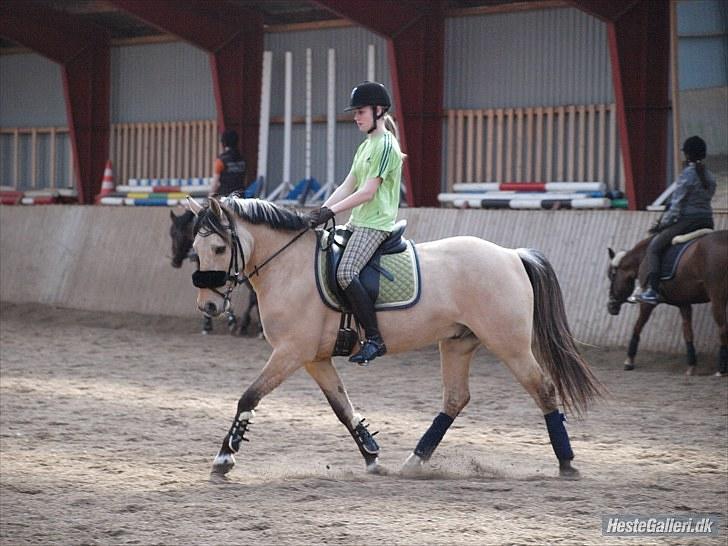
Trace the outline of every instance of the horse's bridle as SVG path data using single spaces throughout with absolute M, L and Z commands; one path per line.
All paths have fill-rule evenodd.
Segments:
M 243 273 L 245 266 L 245 259 L 242 245 L 235 229 L 234 224 L 228 212 L 223 209 L 228 222 L 228 226 L 231 236 L 231 255 L 227 271 L 219 270 L 211 270 L 203 271 L 199 270 L 199 260 L 198 264 L 198 270 L 193 273 L 192 280 L 195 287 L 211 290 L 224 299 L 224 310 L 230 305 L 230 295 L 235 288 L 242 284 L 248 284 L 251 277 L 258 275 L 261 269 L 307 232 L 310 228 L 305 228 L 282 247 L 258 265 L 253 266 L 253 271 L 247 275 Z M 218 289 L 223 286 L 227 286 L 224 293 Z
M 199 270 L 199 260 L 198 263 L 198 270 L 192 274 L 193 285 L 198 288 L 208 289 L 214 292 L 224 299 L 224 308 L 228 307 L 230 303 L 230 295 L 237 286 L 246 282 L 248 278 L 240 273 L 245 269 L 245 260 L 242 245 L 235 229 L 234 224 L 228 213 L 225 211 L 231 236 L 231 255 L 227 271 L 219 270 L 209 270 L 203 271 Z M 226 285 L 227 287 L 224 293 L 218 289 Z

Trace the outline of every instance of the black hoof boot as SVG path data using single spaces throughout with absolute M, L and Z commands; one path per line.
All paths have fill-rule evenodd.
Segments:
M 226 437 L 227 448 L 232 454 L 237 453 L 242 441 L 250 441 L 245 436 L 252 422 L 252 418 L 256 415 L 254 410 L 246 411 L 240 412 L 234 421 Z
M 380 468 L 378 462 L 378 456 L 380 452 L 380 448 L 374 437 L 378 432 L 371 433 L 368 429 L 369 425 L 360 415 L 356 414 L 352 423 L 359 421 L 353 428 L 349 428 L 350 433 L 354 439 L 361 453 L 365 460 L 367 471 L 371 473 L 379 473 Z
M 360 351 L 348 359 L 351 362 L 356 363 L 361 365 L 365 365 L 379 356 L 383 356 L 387 351 L 386 346 L 381 338 L 378 339 L 374 338 L 370 338 L 365 341 Z

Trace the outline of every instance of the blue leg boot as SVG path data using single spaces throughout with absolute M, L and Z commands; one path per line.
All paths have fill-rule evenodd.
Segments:
M 554 451 L 559 461 L 560 476 L 564 477 L 575 478 L 579 476 L 579 471 L 571 466 L 571 462 L 574 457 L 568 434 L 564 425 L 565 416 L 557 410 L 554 411 L 544 416 L 550 440 Z

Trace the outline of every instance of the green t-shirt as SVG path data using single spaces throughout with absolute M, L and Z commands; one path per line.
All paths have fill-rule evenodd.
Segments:
M 371 201 L 362 204 L 352 209 L 349 223 L 357 227 L 364 227 L 391 232 L 396 221 L 399 204 L 402 162 L 402 156 L 397 139 L 387 130 L 381 135 L 365 139 L 359 147 L 355 155 L 350 173 L 356 178 L 356 189 L 362 187 L 367 180 L 380 177 L 382 181 Z

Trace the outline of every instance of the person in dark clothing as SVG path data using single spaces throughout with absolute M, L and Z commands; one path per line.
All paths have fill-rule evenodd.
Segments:
M 648 272 L 646 289 L 636 296 L 637 301 L 654 305 L 658 304 L 660 300 L 658 291 L 660 272 L 660 260 L 663 253 L 671 244 L 673 237 L 700 229 L 714 227 L 711 201 L 716 189 L 715 177 L 705 167 L 702 160 L 706 158 L 707 148 L 705 141 L 698 136 L 692 136 L 685 141 L 682 148 L 685 158 L 685 167 L 677 181 L 677 185 L 672 195 L 669 207 L 657 223 L 650 231 L 654 236 L 649 244 L 646 257 Z
M 211 194 L 216 194 L 222 196 L 227 196 L 234 192 L 242 193 L 246 188 L 246 162 L 242 157 L 238 149 L 238 135 L 236 131 L 229 129 L 223 132 L 221 136 L 221 143 L 224 149 L 222 153 L 217 158 L 214 165 L 214 174 L 211 187 Z

